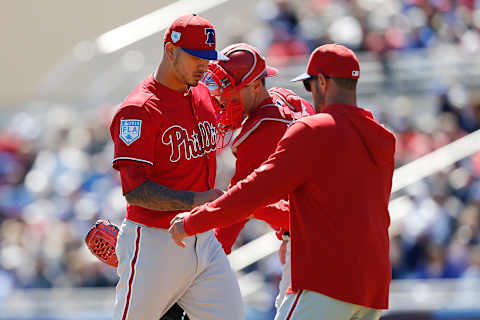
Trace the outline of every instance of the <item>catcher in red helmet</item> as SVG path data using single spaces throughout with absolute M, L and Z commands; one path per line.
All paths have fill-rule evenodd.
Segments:
M 258 104 L 258 100 L 262 100 L 269 96 L 263 85 L 263 90 L 258 90 L 260 81 L 266 77 L 274 76 L 278 74 L 278 70 L 274 68 L 267 66 L 264 59 L 259 53 L 257 49 L 246 44 L 241 43 L 232 45 L 224 49 L 222 53 L 227 54 L 231 57 L 229 63 L 210 63 L 208 71 L 204 74 L 203 82 L 206 84 L 210 91 L 214 105 L 217 109 L 219 123 L 218 127 L 220 136 L 224 136 L 229 132 L 239 128 L 244 118 L 245 114 L 253 105 Z
M 289 90 L 281 88 L 275 88 L 267 89 L 265 78 L 277 75 L 279 70 L 267 65 L 265 59 L 255 47 L 240 42 L 227 47 L 221 52 L 230 59 L 226 61 L 217 61 L 210 64 L 208 70 L 204 76 L 203 81 L 209 89 L 218 115 L 218 134 L 221 138 L 220 143 L 224 146 L 229 143 L 232 131 L 241 128 L 240 133 L 236 136 L 231 145 L 232 151 L 236 158 L 235 173 L 230 183 L 230 187 L 247 176 L 273 153 L 278 142 L 289 125 L 298 118 L 314 114 L 314 109 L 310 103 Z M 285 255 L 289 255 L 288 235 L 289 225 L 289 205 L 287 201 L 279 199 L 278 202 L 253 212 L 250 216 L 266 221 L 277 231 L 277 236 L 283 241 L 280 253 L 283 269 L 279 295 L 276 306 L 281 299 L 290 282 L 290 267 L 289 258 L 285 260 Z M 216 229 L 215 233 L 227 254 L 231 252 L 232 247 L 240 232 L 248 220 L 244 220 L 225 228 Z

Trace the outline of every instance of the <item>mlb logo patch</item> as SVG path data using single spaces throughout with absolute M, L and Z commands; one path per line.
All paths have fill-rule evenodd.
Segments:
M 126 119 L 120 121 L 120 137 L 124 143 L 128 146 L 139 138 L 141 134 L 141 126 L 142 120 L 132 119 Z
M 176 31 L 172 31 L 171 36 L 172 42 L 175 43 L 179 41 L 181 36 L 181 33 Z
M 352 72 L 352 76 L 357 77 L 355 76 L 359 76 L 359 71 L 355 70 L 353 71 Z

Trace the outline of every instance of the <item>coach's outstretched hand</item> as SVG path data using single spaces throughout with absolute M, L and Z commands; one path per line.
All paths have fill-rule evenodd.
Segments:
M 184 221 L 183 219 L 186 214 L 190 214 L 188 212 L 184 212 L 177 215 L 170 221 L 170 227 L 168 230 L 171 235 L 174 242 L 181 247 L 186 248 L 186 244 L 182 240 L 188 236 L 184 228 Z

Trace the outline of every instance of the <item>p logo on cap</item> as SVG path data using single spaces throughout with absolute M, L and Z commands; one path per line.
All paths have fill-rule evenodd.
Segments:
M 207 38 L 206 40 L 206 44 L 208 44 L 210 46 L 215 46 L 215 30 L 212 28 L 205 28 L 205 33 Z
M 174 21 L 165 34 L 164 43 L 172 43 L 191 55 L 202 59 L 211 60 L 228 60 L 228 58 L 215 49 L 216 42 L 215 35 L 215 30 L 212 24 L 207 20 L 195 14 L 189 14 L 180 17 Z

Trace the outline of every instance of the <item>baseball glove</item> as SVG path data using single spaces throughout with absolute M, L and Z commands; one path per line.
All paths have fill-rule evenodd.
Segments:
M 86 244 L 90 251 L 94 255 L 103 262 L 111 266 L 116 267 L 118 266 L 118 262 L 115 250 L 116 249 L 117 237 L 119 230 L 117 226 L 111 223 L 107 220 L 103 220 L 99 219 L 96 223 L 89 231 L 85 239 Z

